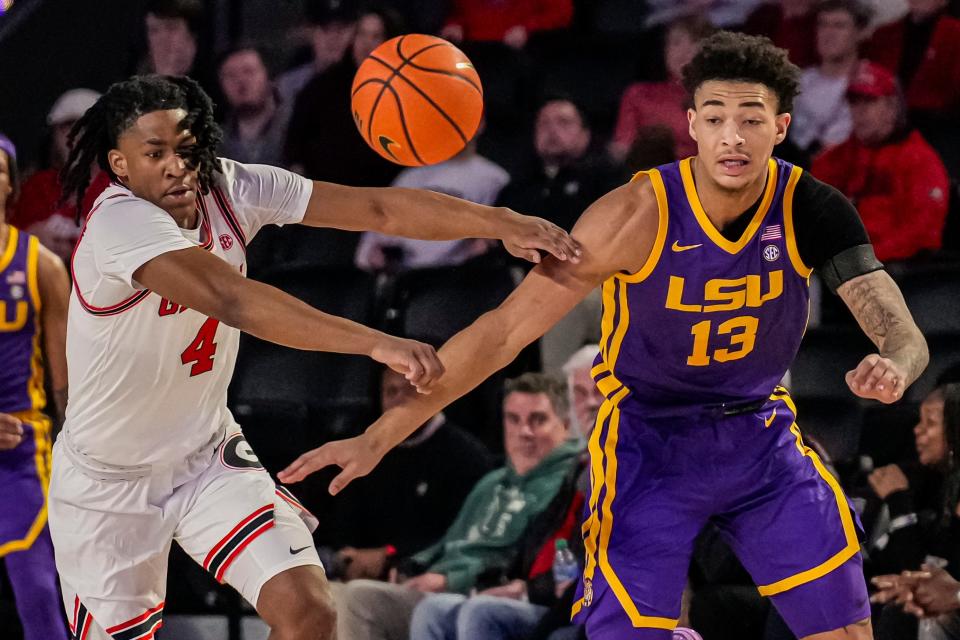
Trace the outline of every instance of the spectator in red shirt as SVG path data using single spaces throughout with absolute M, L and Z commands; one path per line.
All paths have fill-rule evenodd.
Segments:
M 615 131 L 608 150 L 612 158 L 618 162 L 624 161 L 640 129 L 654 125 L 666 125 L 673 132 L 678 159 L 696 154 L 696 144 L 689 134 L 689 125 L 686 111 L 689 100 L 686 90 L 681 86 L 682 69 L 699 51 L 701 40 L 712 33 L 714 27 L 701 16 L 690 16 L 675 20 L 667 28 L 664 39 L 664 56 L 666 80 L 658 82 L 639 82 L 627 87 L 622 97 Z
M 792 62 L 802 68 L 816 65 L 819 61 L 816 50 L 816 34 L 817 16 L 814 10 L 818 4 L 817 0 L 781 0 L 777 3 L 765 4 L 757 8 L 750 16 L 744 26 L 744 31 L 754 35 L 766 35 L 779 47 L 786 49 Z
M 906 91 L 907 105 L 912 112 L 950 112 L 955 114 L 960 108 L 960 20 L 948 14 L 949 0 L 909 0 L 910 11 L 903 19 L 877 29 L 865 52 L 865 57 L 882 65 L 897 74 Z
M 896 79 L 889 71 L 873 63 L 862 62 L 848 89 L 854 131 L 847 141 L 830 149 L 814 160 L 812 171 L 815 176 L 841 190 L 858 208 L 879 260 L 886 261 L 907 259 L 922 251 L 940 249 L 948 203 L 949 179 L 940 157 L 918 132 L 907 127 L 904 103 Z
M 15 210 L 10 218 L 10 223 L 37 236 L 43 244 L 63 259 L 68 260 L 79 233 L 75 202 L 60 203 L 62 192 L 59 173 L 69 153 L 68 134 L 73 125 L 98 98 L 100 94 L 89 89 L 68 90 L 57 99 L 47 116 L 50 139 L 49 151 L 45 159 L 46 168 L 37 171 L 24 181 Z M 95 199 L 109 183 L 109 178 L 101 171 L 86 191 L 82 208 L 84 213 L 89 210 Z
M 517 49 L 523 48 L 532 33 L 570 27 L 573 16 L 573 0 L 453 0 L 451 13 L 440 35 L 454 42 L 466 41 L 491 41 L 500 42 Z

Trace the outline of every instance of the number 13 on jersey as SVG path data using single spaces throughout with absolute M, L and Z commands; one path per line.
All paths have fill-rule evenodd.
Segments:
M 193 377 L 212 370 L 217 345 L 215 341 L 216 333 L 219 324 L 219 320 L 212 318 L 207 318 L 193 340 L 181 354 L 181 362 L 185 365 L 192 363 L 189 376 Z
M 717 362 L 725 362 L 740 359 L 747 355 L 754 349 L 758 324 L 758 318 L 751 316 L 738 316 L 721 323 L 716 328 L 717 336 L 730 335 L 728 348 L 716 348 L 712 354 L 712 359 Z M 709 343 L 713 328 L 713 321 L 705 320 L 694 325 L 691 329 L 693 340 L 692 352 L 686 361 L 689 366 L 708 366 L 711 362 L 711 357 L 708 353 Z

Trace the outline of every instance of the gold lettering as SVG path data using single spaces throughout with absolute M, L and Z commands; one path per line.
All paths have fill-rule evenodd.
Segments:
M 761 295 L 761 276 L 757 275 L 748 275 L 746 285 L 746 305 L 749 307 L 760 307 L 767 302 L 778 298 L 783 292 L 783 274 L 782 270 L 773 271 L 768 274 L 768 292 Z
M 696 305 L 686 304 L 682 302 L 683 292 L 685 282 L 684 278 L 677 276 L 670 276 L 669 286 L 666 303 L 666 308 L 680 311 L 700 313 L 704 308 L 700 305 Z
M 17 301 L 16 306 L 15 319 L 11 322 L 7 320 L 7 303 L 4 301 L 0 301 L 0 332 L 12 332 L 23 328 L 26 324 L 29 307 L 27 301 Z
M 705 284 L 704 301 L 720 301 L 720 304 L 705 305 L 702 311 L 707 312 L 728 311 L 743 308 L 746 298 L 745 286 L 748 278 L 740 278 L 736 279 L 711 279 Z M 734 289 L 731 291 L 723 291 L 726 289 Z

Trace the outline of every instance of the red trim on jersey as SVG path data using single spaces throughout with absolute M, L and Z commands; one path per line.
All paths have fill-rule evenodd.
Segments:
M 214 546 L 204 559 L 203 566 L 205 570 L 209 570 L 209 565 L 211 561 L 221 548 L 227 544 L 235 534 L 249 522 L 266 511 L 273 509 L 273 505 L 265 505 L 252 513 L 245 518 L 239 523 L 225 536 Z
M 275 521 L 271 519 L 249 534 L 247 538 L 232 551 L 224 561 L 218 571 L 215 577 L 219 582 L 223 582 L 223 576 L 228 568 L 240 553 L 254 540 L 266 531 L 274 527 Z
M 126 622 L 121 623 L 112 627 L 105 629 L 108 634 L 113 634 L 139 624 L 158 611 L 163 609 L 165 601 L 161 601 L 159 604 L 152 608 L 147 610 L 142 614 Z
M 76 253 L 84 236 L 88 222 L 104 202 L 111 199 L 128 195 L 120 193 L 108 196 L 95 205 L 86 217 L 78 239 L 71 256 L 70 269 L 74 290 L 81 305 L 85 310 L 93 315 L 100 316 L 116 315 L 135 306 L 149 295 L 150 291 L 146 290 L 139 291 L 121 302 L 104 307 L 97 307 L 88 303 L 82 296 L 74 268 Z
M 212 190 L 215 199 L 221 212 L 228 224 L 234 231 L 241 242 L 244 252 L 246 252 L 247 239 L 241 225 L 239 224 L 238 219 L 226 195 L 217 187 Z
M 77 615 L 80 603 L 79 598 L 76 594 L 73 614 L 71 621 L 69 623 L 69 627 L 71 634 L 75 634 L 76 627 Z
M 200 232 L 201 248 L 210 252 L 214 245 L 214 239 L 209 219 L 209 215 L 206 208 L 205 201 L 201 195 L 197 200 L 199 204 L 199 208 L 201 220 L 201 228 Z M 205 235 L 207 239 L 203 239 Z

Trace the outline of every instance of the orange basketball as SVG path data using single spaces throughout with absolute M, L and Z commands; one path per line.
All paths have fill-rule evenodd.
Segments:
M 408 34 L 388 40 L 375 49 L 359 67 L 352 86 L 352 114 L 360 134 L 375 151 L 388 160 L 406 166 L 430 165 L 449 159 L 461 151 L 476 133 L 483 112 L 483 92 L 479 77 L 470 61 L 459 49 L 443 39 L 428 35 Z

